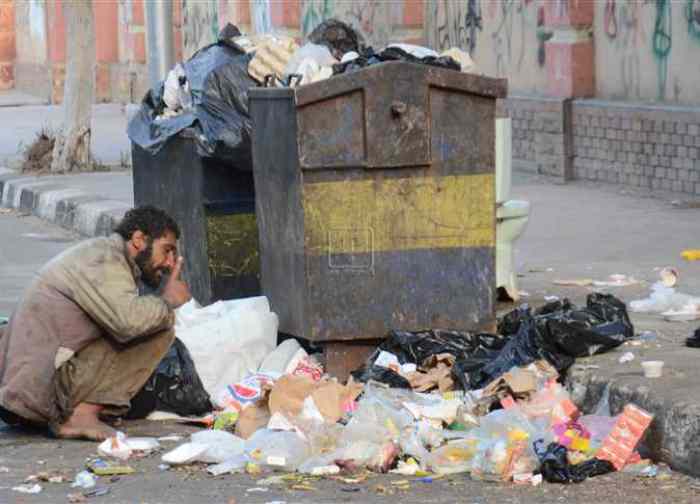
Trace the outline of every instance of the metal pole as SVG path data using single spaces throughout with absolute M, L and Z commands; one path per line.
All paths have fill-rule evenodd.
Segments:
M 174 55 L 173 26 L 172 22 L 173 10 L 172 0 L 148 0 L 144 2 L 146 27 L 147 61 L 149 78 L 152 88 L 167 76 L 167 74 L 174 65 Z

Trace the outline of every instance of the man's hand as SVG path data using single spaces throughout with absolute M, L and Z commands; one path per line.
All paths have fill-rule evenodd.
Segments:
M 162 298 L 171 308 L 175 309 L 188 302 L 191 298 L 191 294 L 186 283 L 179 278 L 184 260 L 183 257 L 178 257 L 177 261 L 162 291 Z

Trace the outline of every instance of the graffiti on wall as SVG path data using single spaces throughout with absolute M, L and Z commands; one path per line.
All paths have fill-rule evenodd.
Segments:
M 700 0 L 686 0 L 687 4 L 686 5 L 685 14 L 688 24 L 688 32 L 692 38 L 693 38 L 700 43 Z
M 627 97 L 636 99 L 642 97 L 641 83 L 642 79 L 642 60 L 645 51 L 650 51 L 656 64 L 657 100 L 667 99 L 668 87 L 668 61 L 673 45 L 672 0 L 648 0 L 640 1 L 618 0 L 606 0 L 603 19 L 603 26 L 606 37 L 620 53 L 621 61 L 622 83 Z M 677 82 L 674 86 L 674 97 L 678 96 L 680 92 Z
M 468 51 L 473 54 L 477 47 L 478 41 L 478 35 L 483 29 L 481 3 L 477 0 L 437 0 L 427 4 L 426 26 L 427 30 L 426 37 L 429 45 L 437 50 L 444 50 L 453 47 L 459 47 Z M 503 0 L 503 4 L 510 4 L 513 0 Z
M 186 60 L 199 49 L 216 41 L 219 29 L 218 14 L 217 4 L 215 0 L 182 0 L 182 21 L 183 43 L 183 56 Z
M 347 23 L 357 30 L 364 37 L 366 44 L 381 48 L 390 42 L 392 26 L 392 9 L 399 4 L 382 0 L 354 0 L 350 2 L 346 0 L 302 0 L 301 21 L 301 30 L 304 37 L 308 36 L 319 23 L 330 18 L 335 18 Z

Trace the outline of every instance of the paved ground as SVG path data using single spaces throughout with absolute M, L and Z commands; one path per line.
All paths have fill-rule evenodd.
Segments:
M 680 249 L 700 246 L 696 231 L 700 216 L 700 209 L 676 209 L 667 198 L 653 198 L 638 194 L 622 194 L 615 186 L 553 185 L 520 176 L 513 195 L 533 202 L 532 219 L 518 246 L 518 264 L 522 275 L 520 288 L 530 293 L 529 302 L 539 304 L 545 295 L 569 296 L 581 303 L 589 289 L 557 287 L 550 283 L 556 278 L 588 277 L 602 279 L 612 273 L 632 274 L 646 283 L 613 291 L 626 301 L 647 295 L 648 284 L 656 279 L 656 268 L 672 264 L 681 270 L 681 290 L 700 295 L 700 263 L 683 263 L 679 256 Z M 412 482 L 409 491 L 395 490 L 389 477 L 380 476 L 360 485 L 324 481 L 313 484 L 318 490 L 306 492 L 275 488 L 259 493 L 245 491 L 258 486 L 254 477 L 238 476 L 211 478 L 199 470 L 160 472 L 158 456 L 132 462 L 139 472 L 112 483 L 107 479 L 101 483 L 111 488 L 111 494 L 98 499 L 102 502 L 228 502 L 232 496 L 239 503 L 294 502 L 395 502 L 397 498 L 404 502 L 625 502 L 700 502 L 699 481 L 676 473 L 663 479 L 639 480 L 623 474 L 610 475 L 572 486 L 547 485 L 533 488 L 470 481 L 462 476 L 428 484 Z M 637 330 L 655 330 L 659 339 L 656 343 L 622 348 L 614 352 L 582 361 L 600 368 L 591 372 L 620 383 L 633 391 L 643 387 L 647 396 L 660 397 L 686 408 L 700 403 L 700 391 L 696 386 L 698 350 L 685 349 L 681 341 L 698 324 L 666 322 L 652 316 L 632 316 Z M 8 467 L 9 473 L 0 472 L 0 502 L 64 502 L 71 490 L 67 484 L 44 484 L 44 492 L 37 496 L 24 496 L 9 490 L 31 474 L 50 469 L 62 470 L 68 477 L 75 474 L 97 447 L 93 443 L 61 442 L 8 430 L 0 433 L 0 466 Z M 13 212 L 0 214 L 0 294 L 0 314 L 8 312 L 13 297 L 22 289 L 30 275 L 44 261 L 69 245 L 73 236 L 30 217 L 18 217 Z M 653 382 L 642 377 L 638 361 L 660 355 L 667 362 L 665 378 Z M 129 434 L 187 433 L 183 426 L 126 425 Z M 616 361 L 623 351 L 635 352 L 636 360 L 623 366 Z M 672 447 L 674 440 L 653 440 L 662 449 Z M 395 491 L 393 495 L 380 494 L 378 486 Z M 613 407 L 619 407 L 620 395 L 613 397 Z
M 0 124 L 3 124 L 3 130 L 0 136 L 0 166 L 16 166 L 24 147 L 32 142 L 43 128 L 54 130 L 62 125 L 62 107 L 57 105 L 42 105 L 4 106 L 2 102 L 13 103 L 7 95 L 0 93 Z M 117 104 L 100 104 L 93 107 L 92 126 L 93 130 L 92 145 L 95 156 L 100 162 L 110 166 L 121 166 L 125 160 L 130 159 L 130 146 L 126 131 L 127 120 L 124 106 Z

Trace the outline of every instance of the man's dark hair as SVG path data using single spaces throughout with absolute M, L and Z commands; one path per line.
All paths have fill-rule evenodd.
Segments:
M 173 218 L 164 211 L 152 206 L 148 205 L 130 209 L 124 216 L 121 222 L 115 227 L 114 231 L 123 237 L 127 241 L 131 239 L 134 232 L 141 231 L 152 240 L 160 238 L 168 231 L 173 232 L 178 240 L 180 236 L 180 231 L 179 227 Z

